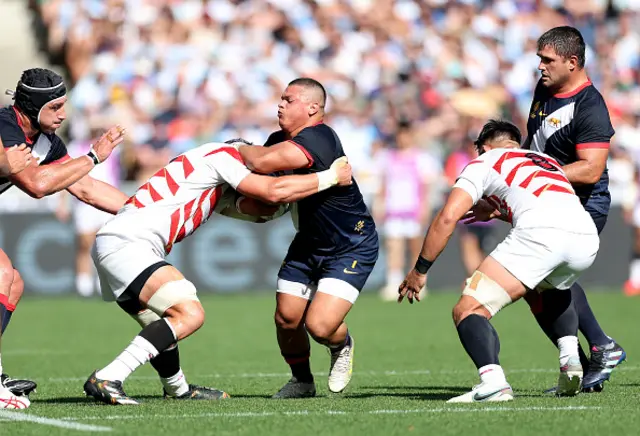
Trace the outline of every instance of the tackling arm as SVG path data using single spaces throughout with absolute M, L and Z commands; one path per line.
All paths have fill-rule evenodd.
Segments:
M 309 196 L 339 184 L 344 186 L 352 183 L 352 175 L 351 168 L 348 164 L 345 157 L 335 160 L 328 170 L 306 175 L 294 175 L 278 177 L 272 177 L 255 174 L 248 174 L 235 189 L 242 194 L 272 204 L 278 204 L 295 202 Z
M 284 141 L 269 147 L 251 146 L 244 145 L 239 147 L 239 151 L 247 167 L 253 171 L 263 174 L 267 174 L 279 171 L 290 170 L 309 167 L 312 161 L 304 151 L 292 141 Z
M 92 159 L 88 156 L 82 156 L 74 159 L 70 159 L 63 163 L 38 166 L 33 164 L 26 168 L 21 172 L 9 177 L 10 181 L 30 196 L 34 198 L 41 198 L 59 191 L 65 189 L 87 175 L 93 169 L 94 165 Z
M 128 197 L 123 193 L 111 185 L 95 179 L 90 176 L 86 175 L 66 189 L 69 192 L 81 201 L 98 209 L 115 215 L 121 207 L 122 208 Z

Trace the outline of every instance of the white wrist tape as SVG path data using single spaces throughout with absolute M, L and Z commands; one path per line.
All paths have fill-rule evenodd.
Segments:
M 333 167 L 329 169 L 316 173 L 318 180 L 318 192 L 320 192 L 334 186 L 338 183 L 338 176 L 336 171 Z

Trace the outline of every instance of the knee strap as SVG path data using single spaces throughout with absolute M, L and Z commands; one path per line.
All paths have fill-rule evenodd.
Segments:
M 507 292 L 497 283 L 485 274 L 479 271 L 475 271 L 471 277 L 466 280 L 463 294 L 474 298 L 484 307 L 488 310 L 492 317 L 504 307 L 508 305 L 512 302 L 511 298 Z
M 185 279 L 174 281 L 166 283 L 159 288 L 149 300 L 147 303 L 147 308 L 159 316 L 162 317 L 168 308 L 185 301 L 199 301 L 195 286 L 189 281 Z

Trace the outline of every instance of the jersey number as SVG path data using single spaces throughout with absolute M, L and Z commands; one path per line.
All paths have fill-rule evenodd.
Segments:
M 542 168 L 547 171 L 553 172 L 557 172 L 558 168 L 554 165 L 547 159 L 544 157 L 534 153 L 528 153 L 524 156 L 529 159 L 537 166 Z

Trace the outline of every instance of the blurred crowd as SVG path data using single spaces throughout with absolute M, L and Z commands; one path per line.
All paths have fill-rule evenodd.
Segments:
M 46 29 L 46 52 L 63 62 L 71 85 L 69 139 L 84 139 L 95 128 L 118 122 L 128 127 L 129 141 L 122 156 L 123 176 L 126 180 L 141 180 L 171 157 L 206 141 L 215 141 L 240 136 L 260 144 L 276 126 L 276 105 L 286 83 L 297 76 L 312 76 L 326 85 L 330 96 L 328 122 L 337 130 L 357 170 L 365 173 L 377 151 L 394 145 L 398 122 L 411 121 L 414 144 L 441 161 L 475 135 L 485 118 L 500 115 L 524 127 L 537 74 L 536 40 L 547 28 L 567 24 L 580 28 L 588 45 L 587 66 L 591 78 L 606 98 L 616 130 L 615 144 L 624 147 L 638 143 L 640 104 L 639 70 L 640 48 L 638 0 L 457 0 L 38 0 L 33 5 Z
M 240 137 L 262 144 L 277 125 L 277 103 L 286 84 L 295 77 L 310 76 L 325 84 L 329 95 L 327 123 L 338 132 L 366 198 L 380 221 L 385 219 L 385 207 L 414 208 L 415 219 L 425 224 L 460 168 L 473 154 L 471 143 L 488 117 L 506 117 L 524 130 L 537 77 L 536 39 L 547 29 L 564 24 L 579 28 L 587 43 L 587 68 L 590 78 L 605 97 L 615 129 L 610 162 L 613 200 L 620 204 L 633 180 L 633 166 L 628 157 L 640 143 L 640 33 L 640 0 L 176 0 L 30 0 L 40 27 L 42 49 L 65 70 L 71 86 L 67 140 L 85 142 L 105 127 L 119 122 L 128 129 L 128 139 L 120 155 L 120 178 L 138 184 L 174 156 L 202 143 Z M 402 168 L 410 160 L 423 162 L 420 168 L 406 172 L 419 181 L 422 206 L 393 204 L 393 192 L 405 192 L 412 180 L 397 180 L 395 186 L 381 186 L 379 175 L 392 174 L 390 161 Z M 399 148 L 407 151 L 408 160 L 393 155 Z

